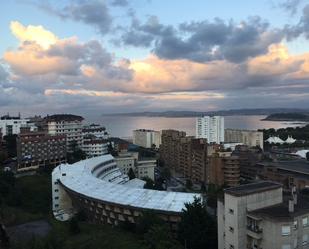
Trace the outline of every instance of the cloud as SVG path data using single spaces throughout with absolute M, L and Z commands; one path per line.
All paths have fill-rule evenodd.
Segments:
M 130 5 L 129 4 L 127 0 L 114 0 L 110 3 L 114 6 L 118 6 L 123 7 Z
M 103 35 L 107 34 L 110 30 L 113 20 L 110 14 L 109 8 L 104 1 L 96 0 L 90 1 L 82 0 L 74 1 L 70 0 L 65 6 L 61 8 L 57 8 L 49 4 L 40 2 L 35 3 L 35 5 L 51 14 L 55 15 L 63 19 L 68 19 L 80 22 L 94 27 Z M 125 1 L 117 1 L 113 1 L 119 3 Z
M 286 0 L 278 4 L 278 7 L 282 9 L 288 13 L 292 16 L 294 16 L 297 12 L 300 5 L 303 1 L 304 0 Z
M 275 29 L 271 29 L 268 22 L 262 21 L 260 17 L 252 17 L 245 21 L 238 23 L 232 21 L 226 22 L 218 18 L 215 19 L 211 22 L 207 20 L 197 22 L 181 23 L 177 29 L 173 26 L 161 24 L 156 16 L 149 17 L 143 25 L 134 15 L 130 27 L 123 33 L 120 39 L 122 44 L 139 47 L 153 47 L 153 52 L 161 58 L 168 59 L 186 59 L 198 62 L 204 62 L 218 60 L 226 60 L 239 63 L 253 57 L 267 52 L 268 46 L 272 44 L 280 42 L 284 38 L 284 34 L 279 30 Z

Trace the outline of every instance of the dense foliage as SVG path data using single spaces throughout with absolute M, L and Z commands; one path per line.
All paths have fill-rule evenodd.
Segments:
M 206 204 L 202 203 L 201 199 L 196 198 L 193 203 L 188 203 L 186 204 L 182 214 L 182 219 L 179 225 L 178 238 L 186 248 L 195 249 L 205 248 L 209 249 L 213 249 L 217 248 L 217 234 L 216 223 L 215 219 L 208 214 L 206 208 Z

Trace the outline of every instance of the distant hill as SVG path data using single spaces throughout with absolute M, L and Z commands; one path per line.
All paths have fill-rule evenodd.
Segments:
M 277 113 L 271 114 L 264 119 L 264 120 L 273 121 L 309 121 L 309 113 L 298 113 L 292 112 L 294 113 Z
M 135 117 L 133 116 L 155 117 L 195 117 L 209 115 L 229 116 L 236 115 L 266 115 L 286 113 L 305 113 L 308 111 L 304 109 L 284 108 L 270 108 L 268 109 L 240 109 L 228 110 L 210 111 L 206 112 L 186 111 L 173 111 L 151 112 L 139 112 L 125 113 L 121 113 L 103 114 L 103 116 L 130 116 Z

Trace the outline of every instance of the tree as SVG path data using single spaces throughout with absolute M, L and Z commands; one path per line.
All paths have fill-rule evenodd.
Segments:
M 7 135 L 3 137 L 3 139 L 5 142 L 6 147 L 8 154 L 8 156 L 12 158 L 12 157 L 16 157 L 17 155 L 17 145 L 16 141 L 17 135 L 15 134 L 11 135 Z
M 146 242 L 148 243 L 151 249 L 174 249 L 179 248 L 181 247 L 178 241 L 175 240 L 172 235 L 170 230 L 167 226 L 166 224 L 156 224 L 152 226 L 151 227 L 144 237 Z
M 69 229 L 71 233 L 72 234 L 76 234 L 80 233 L 80 229 L 78 221 L 76 217 L 73 217 L 69 222 Z
M 136 178 L 135 174 L 132 168 L 130 168 L 128 172 L 128 176 L 131 181 L 133 179 Z
M 171 173 L 169 168 L 165 167 L 161 170 L 161 175 L 164 179 L 169 180 L 170 180 L 171 176 Z
M 70 152 L 67 153 L 67 154 L 68 163 L 70 164 L 86 159 L 86 153 L 82 150 L 79 147 L 76 141 L 73 141 L 70 145 Z
M 309 152 L 307 152 L 306 154 L 306 158 L 309 162 Z
M 155 189 L 155 184 L 154 182 L 151 178 L 147 177 L 143 177 L 142 180 L 144 180 L 146 182 L 144 186 L 144 189 Z
M 163 225 L 164 223 L 164 221 L 157 216 L 154 212 L 150 211 L 144 211 L 138 218 L 136 224 L 136 231 L 137 233 L 142 235 L 148 232 L 152 226 L 157 225 Z
M 178 237 L 182 244 L 191 249 L 198 249 L 202 248 L 213 249 L 217 248 L 217 236 L 216 221 L 206 212 L 206 206 L 202 202 L 200 198 L 195 198 L 192 203 L 186 203 L 181 216 L 181 221 L 179 224 Z

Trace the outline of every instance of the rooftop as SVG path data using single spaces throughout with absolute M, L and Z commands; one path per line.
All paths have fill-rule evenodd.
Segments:
M 285 161 L 273 162 L 259 163 L 263 165 L 273 166 L 279 169 L 280 169 L 292 172 L 304 174 L 309 175 L 309 161 L 308 161 L 304 159 L 299 159 L 295 160 L 291 160 Z
M 49 115 L 51 116 L 47 115 L 44 119 L 47 121 L 63 121 L 61 120 L 68 121 L 74 121 L 76 120 L 81 121 L 85 119 L 81 116 L 70 114 L 55 114 L 53 115 Z
M 225 193 L 236 196 L 244 196 L 262 192 L 275 189 L 282 188 L 282 185 L 278 183 L 267 181 L 262 181 L 262 182 L 247 184 L 241 185 L 239 186 L 226 189 L 225 188 Z
M 95 157 L 81 161 L 71 165 L 67 164 L 63 164 L 54 169 L 53 174 L 59 174 L 60 182 L 67 188 L 83 195 L 99 200 L 125 206 L 132 206 L 137 208 L 157 210 L 165 212 L 181 212 L 184 207 L 185 209 L 185 203 L 192 202 L 195 196 L 199 197 L 199 194 L 174 192 L 152 190 L 140 188 L 141 182 L 136 180 L 132 183 L 128 182 L 120 183 L 111 182 L 98 178 L 92 173 L 96 167 L 104 162 L 109 162 L 109 164 L 115 164 L 114 159 L 111 155 L 105 155 L 103 156 Z
M 249 215 L 257 216 L 257 217 L 273 219 L 280 220 L 288 220 L 295 217 L 305 214 L 309 214 L 309 197 L 307 196 L 302 195 L 298 195 L 297 199 L 297 203 L 294 207 L 294 212 L 289 212 L 288 205 L 288 201 L 290 196 L 284 196 L 284 200 L 283 203 L 260 209 L 250 212 L 249 211 Z

